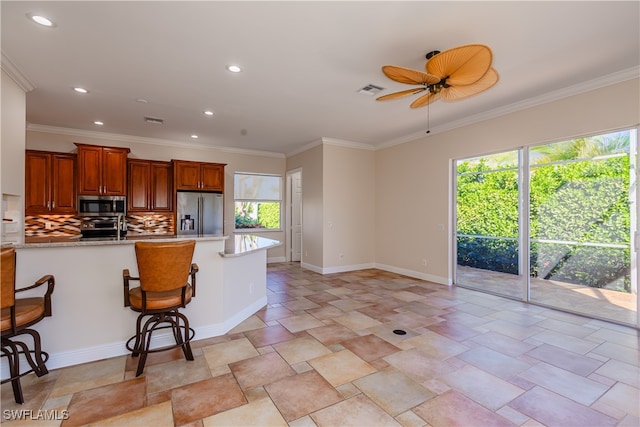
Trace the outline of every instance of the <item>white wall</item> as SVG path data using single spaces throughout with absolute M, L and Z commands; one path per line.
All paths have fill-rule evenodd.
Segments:
M 530 145 L 561 140 L 635 126 L 640 122 L 640 78 L 628 81 L 566 98 L 482 122 L 385 149 L 376 151 L 376 215 L 375 231 L 377 236 L 375 261 L 377 265 L 443 283 L 450 282 L 449 261 L 451 254 L 450 236 L 453 232 L 448 223 L 451 213 L 450 184 L 452 159 L 467 157 Z M 422 259 L 427 259 L 427 267 L 421 265 Z M 439 224 L 445 224 L 445 229 L 440 231 Z
M 324 264 L 323 255 L 323 220 L 323 158 L 324 146 L 320 144 L 303 152 L 287 158 L 287 171 L 302 169 L 302 221 L 303 225 L 302 240 L 302 257 L 301 264 L 307 268 L 320 272 Z
M 129 158 L 134 158 L 167 161 L 175 159 L 222 163 L 226 163 L 225 172 L 225 234 L 233 234 L 234 216 L 233 198 L 234 190 L 234 182 L 233 178 L 235 172 L 248 172 L 278 174 L 284 177 L 286 160 L 283 155 L 260 154 L 237 152 L 221 149 L 199 147 L 197 144 L 183 144 L 150 140 L 139 138 L 105 134 L 68 130 L 58 130 L 52 131 L 40 130 L 36 127 L 27 131 L 26 146 L 29 149 L 64 152 L 73 152 L 76 148 L 73 142 L 78 142 L 97 145 L 126 147 L 130 148 Z M 270 232 L 260 232 L 250 230 L 255 234 L 284 242 L 285 235 L 284 231 Z M 283 259 L 285 250 L 283 245 L 268 250 L 268 258 Z
M 372 268 L 375 257 L 375 194 L 374 151 L 335 145 L 325 144 L 323 154 L 324 173 L 323 178 L 323 215 L 324 219 L 323 246 L 323 269 L 324 273 L 352 270 L 360 268 Z M 303 179 L 303 195 L 305 182 Z
M 3 194 L 24 196 L 24 176 L 26 108 L 26 92 L 3 71 L 1 78 L 1 119 L 0 124 L 1 131 L 0 135 L 1 141 L 0 146 L 2 171 L 0 181 Z
M 9 225 L 3 223 L 3 232 L 0 241 L 10 241 L 16 243 L 22 243 L 24 235 L 22 221 L 24 217 L 25 130 L 26 116 L 26 91 L 12 79 L 6 72 L 2 69 L 0 96 L 1 100 L 0 131 L 0 187 L 2 195 L 2 210 L 1 214 L 3 218 L 11 219 L 18 222 Z M 4 236 L 5 229 L 10 233 Z

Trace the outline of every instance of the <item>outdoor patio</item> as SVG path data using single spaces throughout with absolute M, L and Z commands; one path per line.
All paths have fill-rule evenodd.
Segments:
M 530 301 L 563 310 L 633 326 L 637 326 L 637 295 L 604 289 L 593 288 L 556 281 L 531 278 L 531 286 Z M 522 285 L 520 276 L 463 266 L 457 266 L 457 272 L 456 283 L 461 286 L 487 291 L 505 296 L 522 299 L 523 295 Z

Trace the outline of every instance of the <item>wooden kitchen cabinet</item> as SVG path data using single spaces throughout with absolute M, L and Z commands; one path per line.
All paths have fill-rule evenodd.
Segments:
M 25 154 L 25 214 L 30 215 L 53 214 L 77 214 L 76 179 L 76 155 L 72 154 L 27 150 Z
M 126 196 L 127 188 L 127 156 L 129 152 L 129 148 L 112 147 L 106 147 L 75 143 L 78 148 L 78 194 L 83 195 L 95 195 Z
M 127 208 L 128 212 L 171 212 L 173 204 L 173 183 L 172 164 L 167 162 L 133 159 L 128 159 L 128 177 Z
M 173 160 L 174 170 L 174 181 L 176 190 L 211 191 L 224 192 L 224 168 L 227 164 L 197 162 L 178 160 Z

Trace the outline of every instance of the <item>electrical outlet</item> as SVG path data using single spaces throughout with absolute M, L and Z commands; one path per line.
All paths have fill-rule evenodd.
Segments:
M 54 227 L 54 223 L 50 221 L 46 221 L 45 224 L 45 229 L 50 230 L 52 230 Z

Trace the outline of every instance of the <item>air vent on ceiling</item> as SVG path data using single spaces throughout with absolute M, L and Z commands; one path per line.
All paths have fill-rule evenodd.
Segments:
M 144 116 L 144 120 L 148 123 L 158 124 L 162 124 L 164 123 L 164 119 L 157 118 Z
M 371 84 L 369 84 L 356 91 L 359 93 L 365 94 L 370 96 L 375 95 L 381 92 L 385 88 Z

